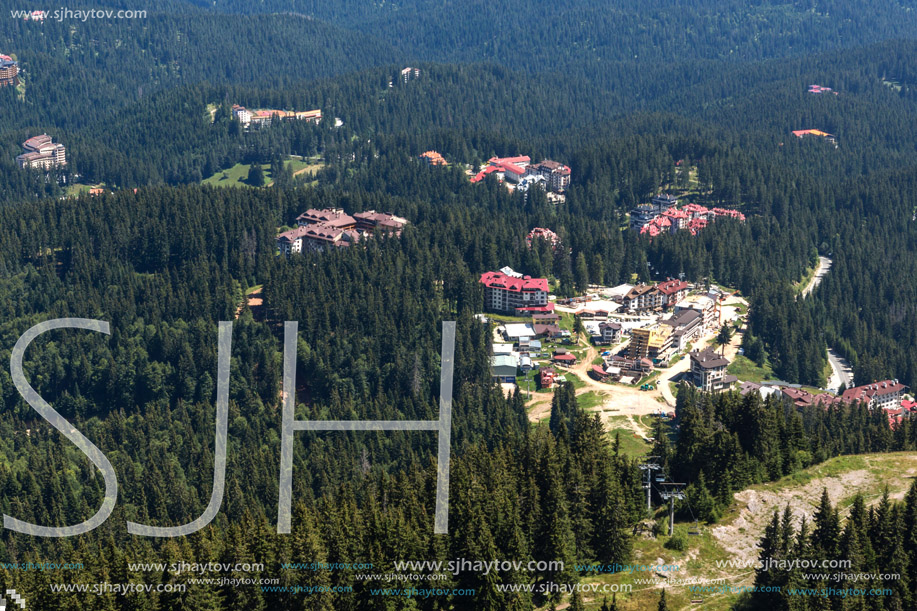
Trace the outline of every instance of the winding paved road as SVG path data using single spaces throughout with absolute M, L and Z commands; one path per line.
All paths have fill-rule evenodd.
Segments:
M 819 262 L 814 275 L 807 285 L 802 291 L 802 296 L 807 297 L 821 282 L 824 277 L 830 269 L 833 261 L 827 257 L 819 256 Z

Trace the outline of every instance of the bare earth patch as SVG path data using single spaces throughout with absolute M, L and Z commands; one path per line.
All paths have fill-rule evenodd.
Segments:
M 900 500 L 906 493 L 917 471 L 917 453 L 897 453 L 884 455 L 863 455 L 867 468 L 857 469 L 832 475 L 816 477 L 801 485 L 795 485 L 792 479 L 786 478 L 776 483 L 755 486 L 735 494 L 736 512 L 732 518 L 726 517 L 723 523 L 714 527 L 712 532 L 719 545 L 737 560 L 753 562 L 758 558 L 757 544 L 775 509 L 781 512 L 788 505 L 793 513 L 797 528 L 803 514 L 810 521 L 820 500 L 822 489 L 826 489 L 832 503 L 836 505 L 840 502 L 843 518 L 848 501 L 858 493 L 864 494 L 868 505 L 879 501 L 886 484 L 892 499 Z M 824 466 L 815 468 L 817 472 L 833 461 L 828 461 Z M 832 460 L 843 460 L 847 457 Z

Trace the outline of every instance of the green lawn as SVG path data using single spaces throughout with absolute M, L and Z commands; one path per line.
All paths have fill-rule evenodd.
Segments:
M 625 428 L 616 428 L 609 431 L 609 436 L 613 443 L 616 435 L 619 435 L 620 443 L 620 452 L 626 456 L 633 457 L 645 456 L 651 450 L 651 445 L 636 436 L 633 430 Z
M 737 355 L 734 361 L 727 366 L 727 372 L 736 376 L 742 381 L 749 381 L 759 383 L 766 380 L 774 379 L 773 372 L 769 363 L 766 360 L 763 367 L 759 367 L 752 361 L 746 357 L 741 355 Z
M 249 186 L 246 182 L 252 164 L 237 164 L 231 168 L 219 171 L 202 181 L 202 184 L 224 187 L 245 187 Z M 297 158 L 285 160 L 285 165 L 294 175 L 298 173 L 305 174 L 316 171 L 322 168 L 323 164 L 315 159 L 306 159 Z M 270 164 L 261 164 L 265 179 L 266 186 L 270 186 L 273 180 L 271 175 Z
M 590 391 L 581 395 L 577 396 L 577 403 L 581 410 L 589 410 L 598 407 L 604 403 L 605 398 L 595 391 Z
M 252 164 L 237 164 L 231 168 L 217 172 L 212 176 L 204 180 L 202 184 L 214 186 L 227 187 L 248 187 L 246 181 Z M 265 180 L 270 182 L 270 164 L 262 164 L 261 167 L 264 172 Z

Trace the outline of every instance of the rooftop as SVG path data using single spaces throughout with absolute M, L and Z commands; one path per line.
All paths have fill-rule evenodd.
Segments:
M 727 366 L 729 361 L 715 352 L 711 347 L 704 348 L 706 349 L 693 351 L 689 354 L 693 365 L 695 363 L 703 369 L 713 369 Z
M 514 278 L 500 272 L 486 272 L 480 276 L 480 282 L 489 288 L 497 288 L 514 292 L 533 291 L 540 291 L 549 292 L 548 283 L 547 279 L 541 278 L 532 278 L 528 275 L 521 278 Z

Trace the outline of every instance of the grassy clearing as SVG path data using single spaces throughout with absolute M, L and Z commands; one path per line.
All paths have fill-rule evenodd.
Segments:
M 604 403 L 605 398 L 602 394 L 595 391 L 590 391 L 577 396 L 577 403 L 581 410 L 590 410 L 599 407 Z
M 252 164 L 237 164 L 232 167 L 218 172 L 203 180 L 201 184 L 223 187 L 249 187 L 246 181 Z M 296 158 L 287 160 L 283 163 L 295 176 L 317 171 L 324 167 L 323 163 L 313 158 Z M 266 186 L 271 186 L 273 182 L 270 164 L 261 164 Z
M 770 364 L 766 360 L 762 367 L 757 366 L 754 362 L 742 355 L 737 355 L 733 362 L 727 366 L 727 372 L 736 376 L 742 381 L 749 381 L 759 383 L 763 381 L 774 379 L 774 375 Z
M 633 457 L 646 456 L 652 446 L 635 435 L 634 431 L 628 428 L 619 427 L 610 429 L 609 436 L 613 443 L 616 436 L 619 436 L 620 444 L 620 452 L 626 456 Z

